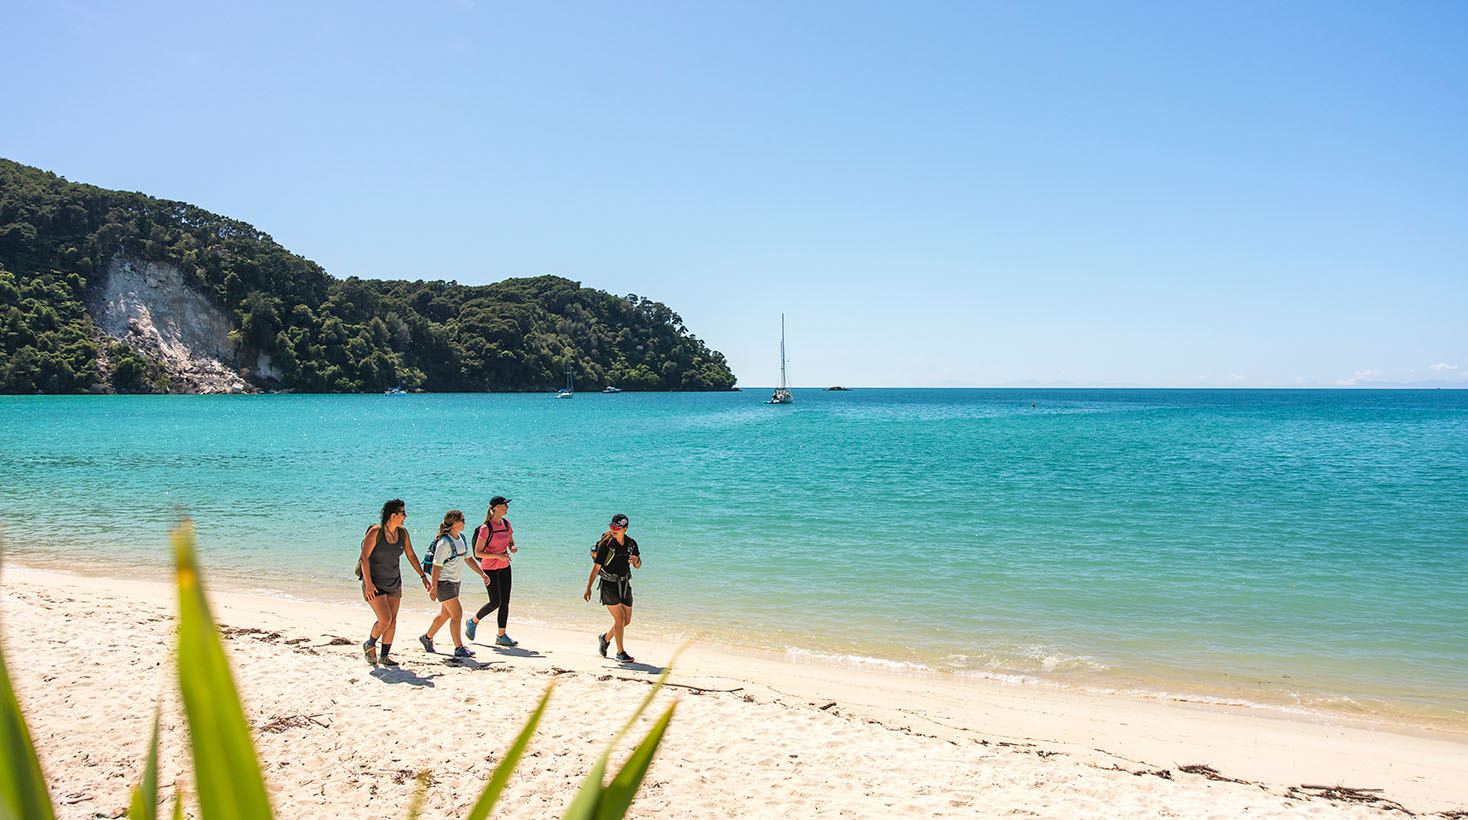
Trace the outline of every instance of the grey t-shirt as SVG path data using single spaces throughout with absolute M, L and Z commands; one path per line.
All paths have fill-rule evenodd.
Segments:
M 456 583 L 460 581 L 465 556 L 470 552 L 466 539 L 462 533 L 458 536 L 446 535 L 438 539 L 434 554 L 434 565 L 441 567 L 438 580 Z

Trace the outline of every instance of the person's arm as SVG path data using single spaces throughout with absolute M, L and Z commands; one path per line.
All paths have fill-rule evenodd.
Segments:
M 584 595 L 584 600 L 590 602 L 592 584 L 601 570 L 602 565 L 598 563 L 594 563 L 590 574 L 588 578 Z
M 511 526 L 510 531 L 510 538 L 506 553 L 513 553 L 519 551 L 514 540 L 513 528 Z
M 481 580 L 487 587 L 490 583 L 490 580 L 487 575 L 480 566 L 480 561 L 476 559 L 466 562 L 481 579 Z
M 441 570 L 443 565 L 436 561 L 433 565 L 431 580 L 429 587 L 429 596 L 431 601 L 437 601 L 437 589 Z
M 433 590 L 430 589 L 428 576 L 423 572 L 420 562 L 414 552 L 411 543 L 411 539 L 406 529 L 402 527 L 402 536 L 404 540 L 404 550 L 413 568 L 419 575 L 425 589 L 430 591 L 430 598 L 434 597 Z
M 370 527 L 364 536 L 360 560 L 360 565 L 363 579 L 365 596 L 370 601 L 376 598 L 377 590 L 371 579 L 369 558 L 375 546 L 377 533 L 380 527 L 376 525 Z

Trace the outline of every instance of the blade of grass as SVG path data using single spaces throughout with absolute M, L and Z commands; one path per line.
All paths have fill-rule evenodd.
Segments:
M 0 754 L 4 754 L 0 766 L 0 819 L 9 820 L 54 820 L 54 810 L 31 738 L 12 687 L 4 660 L 3 647 L 0 647 Z
M 532 713 L 525 726 L 511 745 L 493 773 L 484 790 L 467 816 L 465 820 L 485 820 L 497 802 L 515 768 L 520 760 L 545 712 L 554 687 L 553 683 L 548 686 L 537 707 Z
M 195 774 L 200 820 L 269 820 L 271 812 L 262 776 L 242 708 L 200 580 L 193 547 L 192 527 L 186 522 L 173 532 L 180 609 L 178 659 L 179 684 L 189 727 Z
M 645 738 L 602 792 L 596 814 L 597 820 L 622 820 L 644 778 L 659 744 L 665 733 L 677 705 L 676 701 L 669 706 Z
M 160 712 L 155 710 L 155 718 L 143 776 L 139 786 L 134 789 L 128 814 L 129 820 L 157 820 L 157 785 Z
M 416 783 L 408 814 L 408 820 L 417 820 L 421 815 L 422 808 L 426 795 L 426 791 L 431 780 L 431 775 L 427 770 L 416 773 Z
M 646 710 L 660 690 L 673 669 L 673 664 L 685 648 L 686 644 L 678 650 L 655 682 L 646 696 L 610 742 L 583 782 L 572 802 L 563 816 L 563 820 L 591 820 L 596 817 L 604 789 L 603 780 L 612 750 Z

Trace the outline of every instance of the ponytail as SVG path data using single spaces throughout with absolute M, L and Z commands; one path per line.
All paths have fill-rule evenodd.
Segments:
M 464 521 L 463 513 L 459 510 L 455 509 L 447 512 L 439 528 L 438 537 L 448 536 L 454 524 Z

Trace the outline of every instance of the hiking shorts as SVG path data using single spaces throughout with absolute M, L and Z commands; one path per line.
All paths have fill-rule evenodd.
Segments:
M 377 586 L 378 597 L 402 598 L 403 594 L 402 589 L 401 580 L 399 579 L 397 586 L 391 589 L 386 589 L 381 586 Z M 362 589 L 364 600 L 367 600 L 366 589 L 366 584 L 362 583 Z
M 633 596 L 630 581 L 612 581 L 602 578 L 599 582 L 600 599 L 603 605 L 607 606 L 624 605 L 629 607 L 633 605 Z
M 441 580 L 437 582 L 437 596 L 440 603 L 458 598 L 460 593 L 460 582 L 445 581 Z

